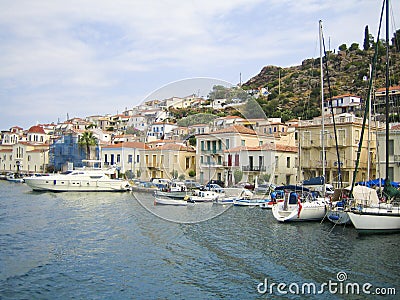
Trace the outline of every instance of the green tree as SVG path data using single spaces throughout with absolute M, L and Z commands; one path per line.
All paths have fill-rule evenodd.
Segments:
M 357 43 L 352 43 L 349 49 L 350 51 L 354 51 L 359 50 L 359 44 Z
M 370 48 L 371 43 L 370 42 L 370 37 L 368 25 L 366 25 L 365 29 L 364 38 L 363 49 L 365 50 L 369 50 Z
M 398 29 L 394 34 L 394 38 L 392 39 L 392 43 L 393 43 L 397 52 L 400 52 L 400 29 Z
M 235 170 L 233 176 L 234 174 L 235 183 L 239 183 L 241 180 L 243 176 L 243 172 L 239 169 L 237 169 Z
M 346 51 L 347 49 L 347 45 L 345 44 L 343 44 L 339 46 L 339 50 L 342 51 Z
M 78 144 L 81 147 L 85 147 L 86 155 L 86 159 L 90 159 L 91 157 L 91 147 L 96 146 L 97 144 L 97 140 L 93 134 L 93 133 L 89 131 L 86 131 L 79 137 Z

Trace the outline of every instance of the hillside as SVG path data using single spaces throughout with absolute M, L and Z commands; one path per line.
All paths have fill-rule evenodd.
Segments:
M 263 87 L 267 88 L 270 94 L 266 97 L 259 98 L 258 101 L 268 117 L 281 117 L 284 121 L 294 117 L 299 117 L 306 119 L 320 115 L 320 58 L 305 59 L 300 66 L 295 66 L 287 68 L 281 68 L 277 66 L 265 66 L 260 73 L 243 84 L 243 89 L 257 89 Z M 336 53 L 329 52 L 327 56 L 328 66 L 329 78 L 332 94 L 332 96 L 347 94 L 354 94 L 366 100 L 368 89 L 369 65 L 372 61 L 374 54 L 374 49 L 362 50 L 358 49 L 340 51 Z M 389 63 L 390 75 L 390 82 L 391 86 L 400 85 L 400 53 L 393 45 L 390 50 L 390 59 Z M 385 68 L 386 60 L 384 47 L 380 46 L 376 70 L 376 80 L 374 88 L 385 87 Z M 327 79 L 327 75 L 324 61 L 324 95 L 325 99 L 329 98 Z

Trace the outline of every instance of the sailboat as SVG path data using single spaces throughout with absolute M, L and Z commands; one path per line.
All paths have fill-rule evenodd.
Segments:
M 325 199 L 325 183 L 323 186 L 323 197 L 320 198 L 315 196 L 309 189 L 302 186 L 285 186 L 277 187 L 274 191 L 284 191 L 284 201 L 272 205 L 272 212 L 275 219 L 280 222 L 299 221 L 317 221 L 322 220 L 326 213 L 326 205 L 327 203 Z M 323 86 L 322 59 L 322 21 L 319 22 L 320 44 L 320 57 L 321 79 L 322 126 L 324 125 L 324 115 Z M 324 137 L 325 132 L 324 127 L 322 127 L 322 134 L 323 162 L 325 162 Z M 325 163 L 323 163 L 323 177 L 325 177 Z
M 348 214 L 354 226 L 359 233 L 381 233 L 400 232 L 400 208 L 399 203 L 394 201 L 396 198 L 400 199 L 400 191 L 396 190 L 391 184 L 389 177 L 389 107 L 389 65 L 388 61 L 389 57 L 389 52 L 387 48 L 386 55 L 386 136 L 386 175 L 383 193 L 386 199 L 386 202 L 371 203 L 364 205 L 358 205 L 355 210 L 349 211 Z M 384 0 L 386 7 L 386 47 L 389 47 L 389 0 Z M 352 191 L 353 189 L 355 180 L 353 178 L 353 182 Z

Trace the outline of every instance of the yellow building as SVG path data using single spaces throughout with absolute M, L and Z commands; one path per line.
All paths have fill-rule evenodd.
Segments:
M 143 153 L 144 159 L 145 174 L 142 174 L 142 178 L 148 179 L 153 178 L 164 178 L 171 179 L 181 177 L 182 175 L 187 179 L 190 177 L 188 172 L 196 170 L 196 161 L 195 163 L 196 152 L 194 148 L 183 144 L 173 143 L 166 143 L 147 150 Z
M 303 121 L 299 122 L 298 130 L 299 148 L 300 180 L 307 179 L 318 176 L 323 176 L 323 162 L 325 166 L 326 182 L 334 184 L 339 182 L 338 174 L 339 166 L 337 154 L 333 122 L 332 117 L 325 117 L 324 124 L 324 135 L 322 135 L 322 118 L 318 117 L 310 121 Z M 342 181 L 344 185 L 348 185 L 352 182 L 355 169 L 359 142 L 361 137 L 362 125 L 363 119 L 359 118 L 352 114 L 342 114 L 335 116 L 335 120 L 337 132 L 337 143 L 340 161 L 340 165 Z M 357 174 L 356 181 L 363 181 L 369 178 L 376 178 L 375 171 L 376 146 L 375 137 L 376 126 L 371 126 L 371 134 L 368 133 L 368 126 L 366 126 L 361 150 L 359 166 Z M 323 143 L 325 151 L 325 163 L 323 160 Z M 369 177 L 368 174 L 368 159 L 369 161 Z M 370 155 L 367 154 L 369 149 Z

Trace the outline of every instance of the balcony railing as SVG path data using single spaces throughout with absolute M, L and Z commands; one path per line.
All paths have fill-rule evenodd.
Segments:
M 223 150 L 221 149 L 201 149 L 201 152 L 205 154 L 221 154 L 221 155 L 223 154 Z
M 247 165 L 249 166 L 242 166 L 242 170 L 245 171 L 247 171 L 262 172 L 266 171 L 266 166 L 253 166 Z

